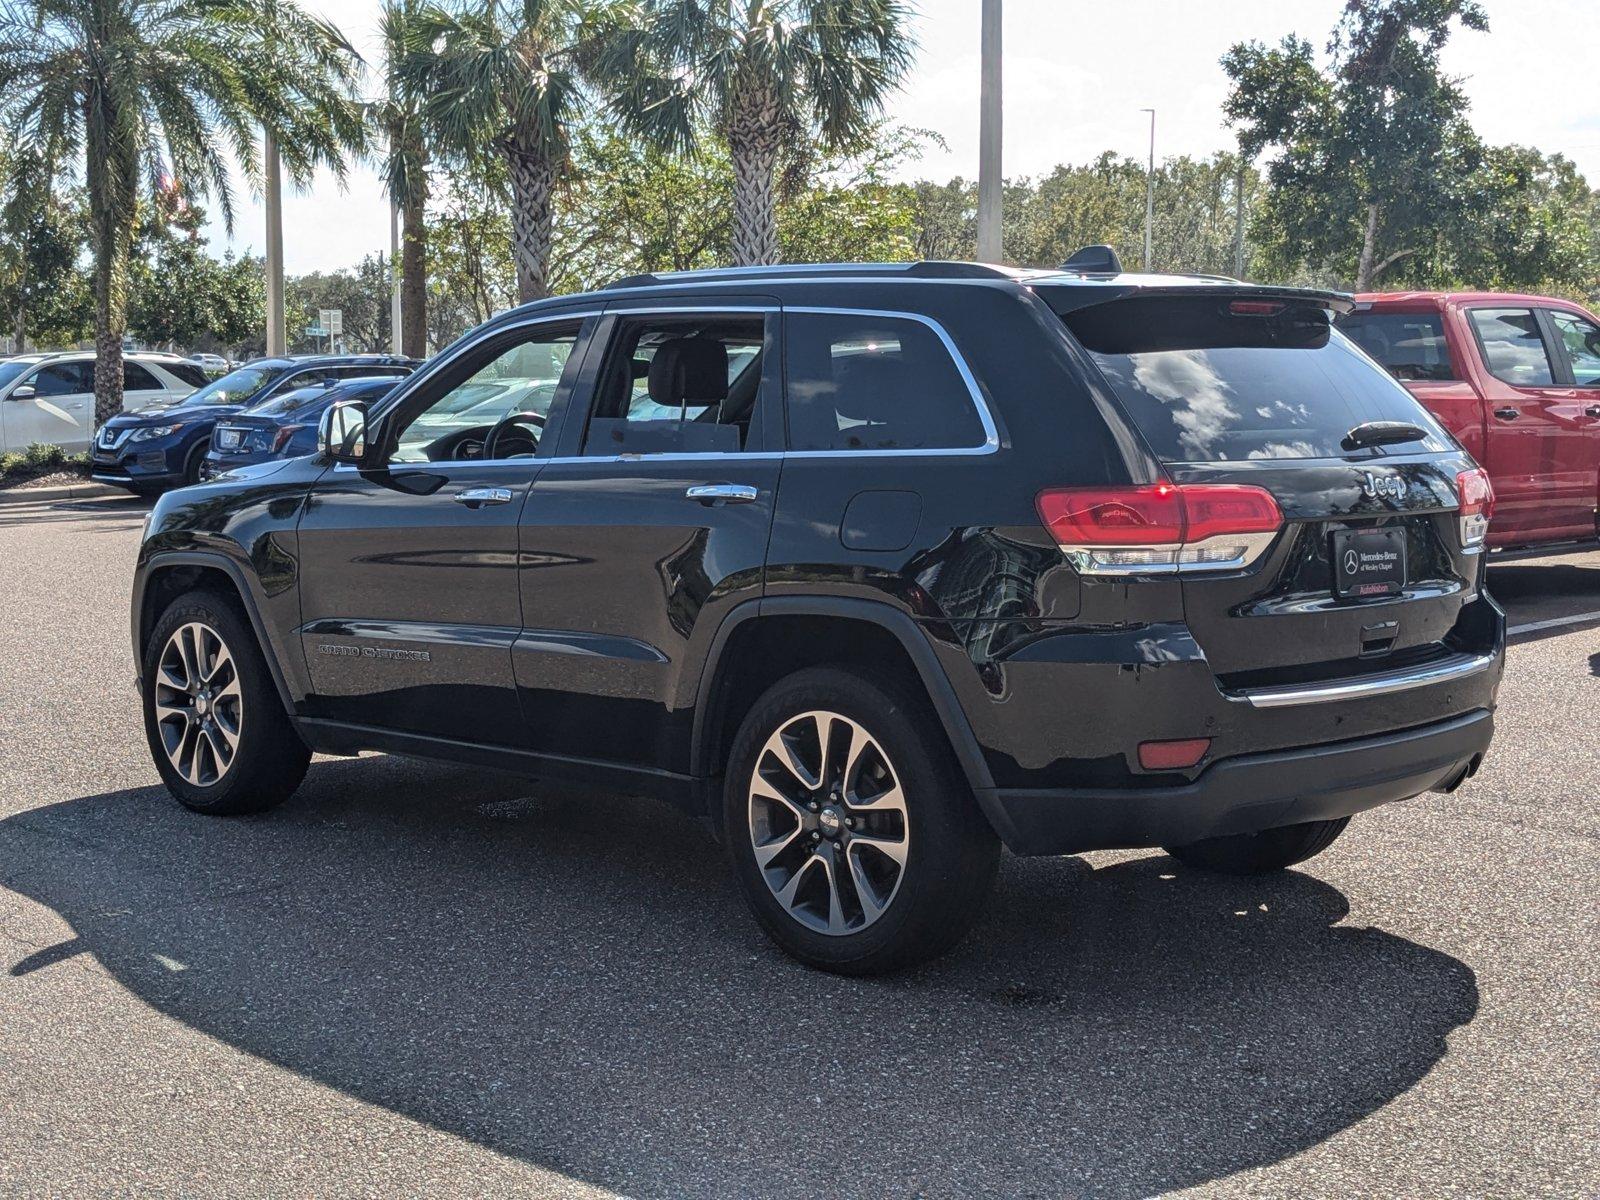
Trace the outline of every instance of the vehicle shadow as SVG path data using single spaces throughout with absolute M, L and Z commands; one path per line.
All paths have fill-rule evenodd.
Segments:
M 1245 882 L 1190 874 L 1160 853 L 1095 869 L 1082 859 L 1006 860 L 996 898 L 975 933 L 953 954 L 910 975 L 863 982 L 808 972 L 772 950 L 743 911 L 717 850 L 689 821 L 648 802 L 545 788 L 508 778 L 381 758 L 317 764 L 292 802 L 266 817 L 222 821 L 184 813 L 157 788 L 112 792 L 27 811 L 0 822 L 0 884 L 60 913 L 77 937 L 2 964 L 19 977 L 88 952 L 143 1001 L 210 1036 L 359 1098 L 572 1177 L 637 1196 L 966 1194 L 1140 1196 L 1202 1183 L 1299 1153 L 1359 1121 L 1417 1083 L 1445 1053 L 1447 1036 L 1477 1012 L 1476 977 L 1456 958 L 1378 930 L 1343 926 L 1345 897 L 1304 872 Z

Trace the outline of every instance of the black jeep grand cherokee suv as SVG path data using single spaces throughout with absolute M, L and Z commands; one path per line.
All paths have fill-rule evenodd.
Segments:
M 878 971 L 939 953 L 968 929 L 991 884 L 1001 843 L 1020 855 L 1163 846 L 1185 864 L 1239 873 L 1283 868 L 1323 850 L 1359 810 L 1460 784 L 1486 753 L 1503 656 L 1503 614 L 1483 589 L 1488 480 L 1403 388 L 1329 326 L 1344 296 L 1207 279 L 924 263 L 731 270 L 626 280 L 600 292 L 527 304 L 472 332 L 373 406 L 331 409 L 318 456 L 243 469 L 163 498 L 150 517 L 131 602 L 149 748 L 171 792 L 203 813 L 261 811 L 294 791 L 312 753 L 381 749 L 659 794 L 711 823 L 762 926 L 790 954 L 831 971 Z

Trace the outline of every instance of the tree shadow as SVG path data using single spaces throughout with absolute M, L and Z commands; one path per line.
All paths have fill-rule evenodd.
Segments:
M 221 821 L 184 813 L 157 788 L 112 792 L 31 810 L 0 822 L 0 883 L 58 912 L 77 936 L 4 965 L 19 976 L 89 953 L 144 1002 L 226 1043 L 395 1112 L 591 1183 L 639 1196 L 984 1193 L 1133 1197 L 1202 1183 L 1299 1153 L 1353 1124 L 1419 1082 L 1478 1008 L 1475 975 L 1453 957 L 1378 930 L 1339 926 L 1349 909 L 1341 893 L 1303 872 L 1250 882 L 1188 874 L 1162 854 L 1094 869 L 1082 859 L 1006 860 L 996 898 L 975 933 L 952 955 L 915 973 L 874 982 L 828 977 L 791 964 L 768 945 L 745 914 L 716 849 L 685 819 L 644 801 L 550 789 L 496 776 L 373 758 L 316 765 L 295 800 L 267 817 Z

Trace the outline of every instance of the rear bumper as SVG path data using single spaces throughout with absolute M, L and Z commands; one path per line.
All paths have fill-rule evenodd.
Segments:
M 1195 781 L 1177 786 L 1136 789 L 986 789 L 979 799 L 1009 849 L 1021 855 L 1071 854 L 1089 850 L 1181 845 L 1208 838 L 1344 816 L 1450 785 L 1477 768 L 1494 732 L 1492 712 L 1484 709 L 1413 729 L 1344 742 L 1225 759 L 1210 766 Z

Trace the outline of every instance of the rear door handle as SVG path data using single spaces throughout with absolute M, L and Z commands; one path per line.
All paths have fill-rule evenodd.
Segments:
M 708 506 L 721 502 L 730 504 L 755 502 L 758 495 L 758 489 L 751 485 L 727 483 L 693 485 L 685 491 L 685 496 Z
M 474 508 L 483 506 L 507 504 L 512 500 L 511 489 L 498 487 L 481 487 L 464 489 L 453 496 L 455 502 Z
M 1600 418 L 1600 404 L 1586 406 L 1584 411 L 1587 416 L 1596 418 Z
M 1518 419 L 1520 415 L 1520 410 L 1514 407 L 1507 406 L 1494 409 L 1494 414 L 1498 419 L 1509 421 Z

